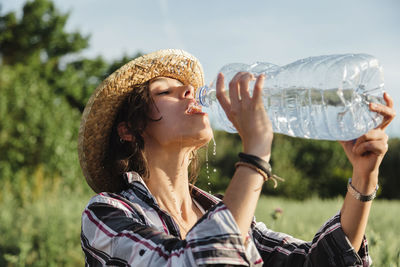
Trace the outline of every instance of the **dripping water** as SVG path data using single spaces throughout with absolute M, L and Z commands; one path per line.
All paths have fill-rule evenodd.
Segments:
M 205 156 L 206 162 L 206 167 L 207 181 L 208 191 L 211 195 L 212 194 L 211 189 L 210 172 L 209 163 L 208 152 L 209 148 L 207 145 L 206 150 L 206 158 Z M 216 144 L 214 136 L 212 138 L 213 143 L 213 147 L 212 154 L 215 158 L 216 154 Z M 213 168 L 213 173 L 215 174 L 217 172 L 216 168 Z
M 216 154 L 216 142 L 214 136 L 212 137 L 213 145 L 213 153 L 212 153 L 215 158 Z M 214 175 L 216 173 L 217 171 L 217 170 L 215 167 L 213 170 Z
M 206 158 L 205 156 L 206 162 L 206 168 L 207 180 L 208 190 L 211 195 L 211 190 L 210 185 L 211 185 L 210 181 L 209 168 L 208 150 L 208 144 L 206 147 Z
M 214 134 L 212 138 L 213 144 L 213 156 L 216 156 L 216 142 L 214 136 Z

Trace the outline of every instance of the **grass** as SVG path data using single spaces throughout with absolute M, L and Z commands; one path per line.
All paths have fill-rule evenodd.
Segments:
M 32 186 L 32 188 L 40 188 L 40 190 L 25 191 L 18 196 L 13 193 L 10 186 L 6 184 L 0 191 L 0 266 L 83 266 L 84 260 L 80 245 L 80 219 L 82 211 L 91 196 L 86 193 L 75 191 L 65 190 L 62 183 L 50 184 L 46 186 L 38 182 L 42 186 Z M 287 233 L 304 240 L 311 240 L 322 224 L 339 211 L 342 202 L 341 198 L 326 200 L 314 198 L 304 201 L 298 201 L 281 198 L 261 197 L 256 213 L 257 220 L 262 221 L 273 230 Z M 374 261 L 374 266 L 400 266 L 400 238 L 400 228 L 398 222 L 398 214 L 400 214 L 400 201 L 387 201 L 378 199 L 374 202 L 367 232 L 371 255 Z M 284 212 L 280 214 L 273 211 L 278 207 Z M 31 179 L 37 179 L 34 175 Z M 22 186 L 18 188 L 27 188 Z
M 343 199 L 339 198 L 327 200 L 323 200 L 316 198 L 309 199 L 305 201 L 299 201 L 280 198 L 261 197 L 257 207 L 256 214 L 257 221 L 262 221 L 270 228 L 276 231 L 287 233 L 297 238 L 308 241 L 312 239 L 314 235 L 321 225 L 340 210 Z M 370 254 L 373 260 L 374 266 L 400 267 L 400 229 L 399 223 L 400 205 L 400 201 L 390 201 L 376 199 L 373 204 L 366 233 L 369 244 Z M 276 209 L 281 209 L 283 212 L 277 215 Z

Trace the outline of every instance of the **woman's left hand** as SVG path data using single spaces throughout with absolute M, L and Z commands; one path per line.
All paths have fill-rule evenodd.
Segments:
M 393 99 L 386 93 L 384 93 L 384 100 L 386 101 L 386 105 L 376 104 L 370 103 L 370 110 L 378 113 L 383 116 L 383 121 L 379 126 L 355 140 L 347 141 L 340 141 L 348 158 L 353 166 L 353 180 L 357 177 L 363 179 L 362 184 L 364 184 L 365 188 L 376 185 L 378 176 L 379 166 L 384 156 L 388 149 L 388 137 L 384 130 L 395 117 L 395 112 L 393 108 Z

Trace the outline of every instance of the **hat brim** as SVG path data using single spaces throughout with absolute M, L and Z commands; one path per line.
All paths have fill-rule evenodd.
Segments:
M 136 58 L 123 66 L 108 77 L 96 88 L 89 100 L 84 110 L 81 121 L 78 140 L 78 152 L 80 164 L 84 175 L 89 186 L 97 193 L 106 191 L 111 192 L 118 191 L 118 184 L 114 182 L 104 166 L 105 155 L 109 141 L 112 126 L 120 106 L 135 86 L 155 78 L 164 76 L 174 78 L 180 81 L 184 84 L 191 84 L 195 89 L 204 85 L 204 78 L 202 66 L 198 60 L 190 54 L 182 50 L 172 49 L 166 49 L 158 51 Z

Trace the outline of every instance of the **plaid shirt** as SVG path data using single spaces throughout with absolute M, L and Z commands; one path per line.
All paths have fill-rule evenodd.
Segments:
M 111 193 L 101 193 L 93 197 L 83 212 L 82 219 L 81 246 L 84 252 L 87 266 L 102 266 L 106 265 L 119 266 L 201 266 L 209 265 L 228 266 L 316 266 L 320 267 L 331 266 L 369 266 L 371 262 L 368 252 L 366 239 L 357 255 L 346 237 L 341 227 L 339 213 L 322 226 L 311 242 L 305 242 L 284 234 L 271 231 L 262 223 L 253 221 L 251 226 L 246 244 L 242 242 L 240 231 L 231 213 L 220 199 L 205 192 L 194 186 L 191 193 L 194 200 L 206 211 L 202 217 L 191 229 L 183 241 L 180 237 L 179 228 L 172 217 L 165 211 L 161 209 L 140 176 L 133 172 L 124 174 L 129 185 L 127 189 L 117 194 Z

